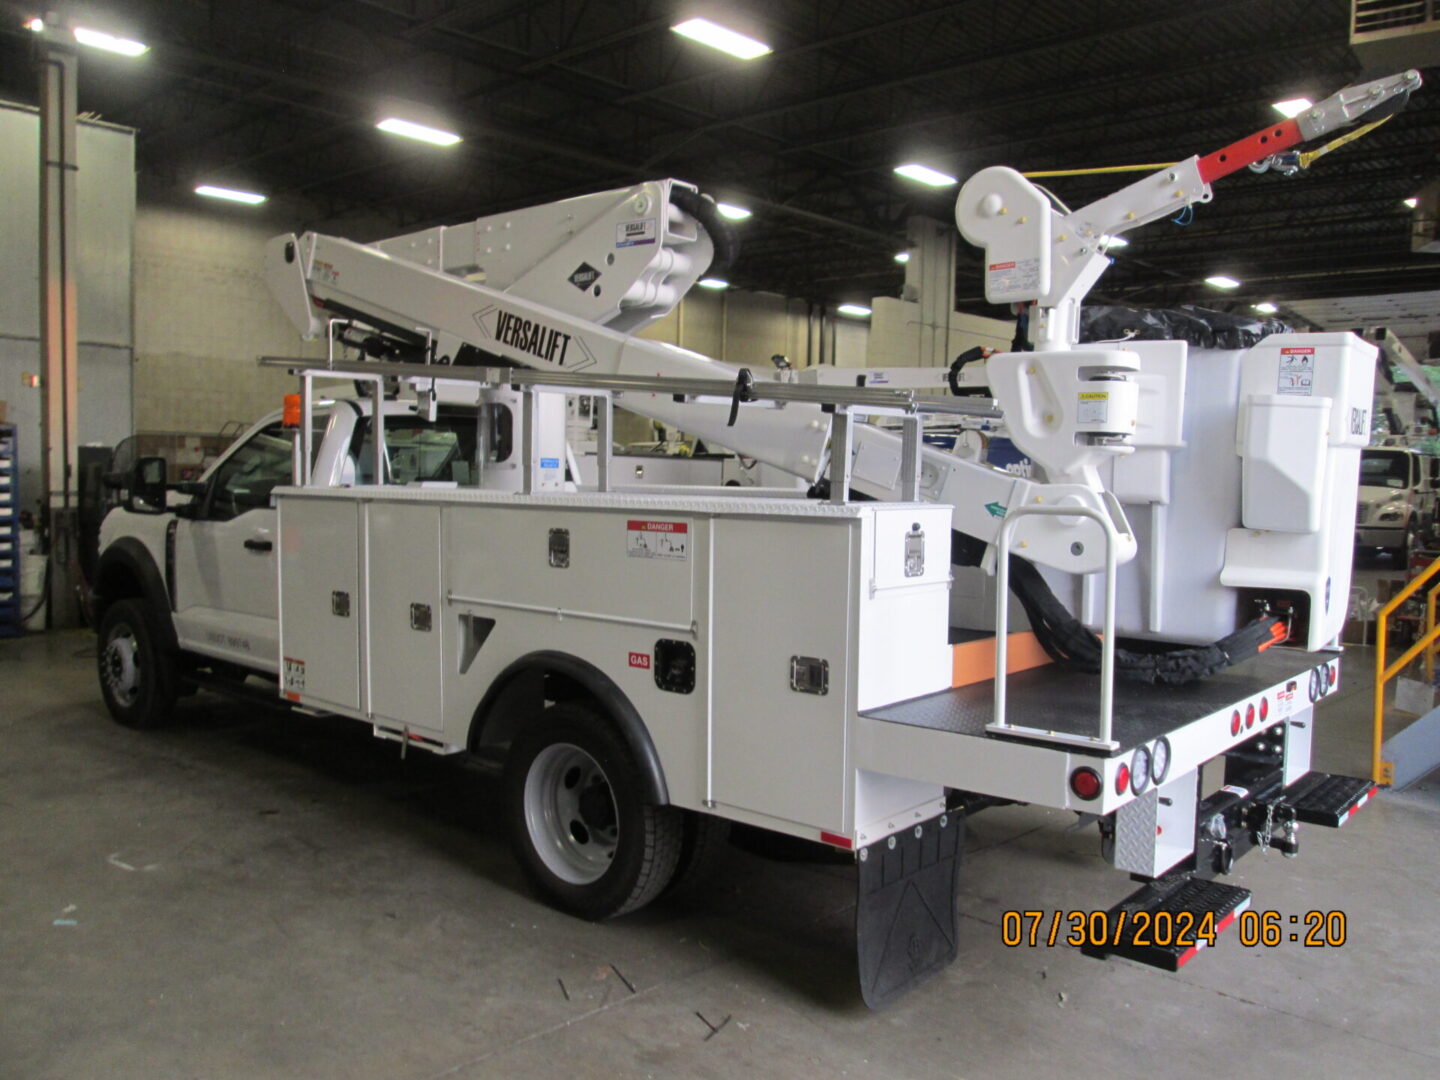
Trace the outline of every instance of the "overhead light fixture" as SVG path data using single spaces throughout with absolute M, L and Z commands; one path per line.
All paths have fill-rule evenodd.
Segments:
M 462 142 L 461 135 L 394 117 L 377 122 L 376 127 L 380 130 L 440 146 L 449 146 Z
M 1237 288 L 1241 285 L 1241 281 L 1225 275 L 1213 275 L 1204 279 L 1206 284 L 1219 289 L 1232 289 Z
M 214 198 L 251 205 L 257 205 L 267 201 L 267 196 L 263 194 L 209 185 L 200 185 L 194 189 L 197 194 L 207 197 Z
M 771 47 L 757 40 L 703 18 L 692 18 L 672 27 L 673 32 L 742 60 L 750 60 L 772 53 Z
M 1277 313 L 1279 309 L 1274 303 L 1268 302 L 1262 302 L 1251 305 L 1254 310 L 1265 314 L 1273 314 Z
M 1101 240 L 1102 244 L 1108 248 L 1122 248 L 1129 245 L 1129 241 L 1123 237 L 1117 236 L 1102 235 Z
M 1301 97 L 1272 103 L 1272 108 L 1287 118 L 1293 118 L 1313 106 L 1311 99 Z
M 737 221 L 746 219 L 752 216 L 752 211 L 743 207 L 731 204 L 721 202 L 716 204 L 716 207 L 721 216 L 729 220 Z
M 73 31 L 76 41 L 84 45 L 131 57 L 139 56 L 147 52 L 150 47 L 140 42 L 116 36 L 103 32 L 76 26 Z
M 700 287 L 713 290 L 722 290 L 729 288 L 729 282 L 723 279 L 714 277 L 707 277 L 699 280 L 697 283 Z
M 911 253 L 908 251 L 902 251 L 894 254 L 894 261 L 901 264 L 907 264 L 911 258 Z
M 24 24 L 25 28 L 35 33 L 42 33 L 45 28 L 45 24 L 42 18 L 38 17 L 33 17 Z
M 860 318 L 869 317 L 872 313 L 870 308 L 862 305 L 846 303 L 838 306 L 836 310 L 840 314 L 848 316 Z
M 954 177 L 919 163 L 908 163 L 893 168 L 896 174 L 932 187 L 945 187 L 954 185 L 959 181 Z
M 1404 205 L 1410 209 L 1414 209 L 1418 207 L 1418 197 L 1410 197 L 1403 200 Z

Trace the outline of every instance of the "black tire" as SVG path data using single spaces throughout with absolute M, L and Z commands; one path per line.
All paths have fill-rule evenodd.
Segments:
M 504 788 L 512 847 L 527 877 L 547 901 L 559 909 L 588 920 L 605 919 L 640 908 L 658 896 L 672 878 L 680 856 L 683 818 L 678 809 L 643 802 L 640 769 L 626 743 L 610 723 L 588 707 L 559 703 L 522 728 L 506 759 Z
M 97 669 L 103 699 L 113 718 L 124 726 L 140 729 L 161 727 L 172 721 L 178 690 L 177 658 L 172 651 L 165 649 L 145 603 L 137 599 L 122 599 L 106 608 L 98 630 Z
M 731 825 L 728 820 L 711 815 L 692 811 L 684 811 L 681 850 L 674 876 L 664 891 L 666 895 L 681 893 L 704 883 L 710 877 L 728 849 Z

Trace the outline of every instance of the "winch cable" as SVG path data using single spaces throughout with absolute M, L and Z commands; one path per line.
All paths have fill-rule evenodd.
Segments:
M 1227 636 L 1209 644 L 1197 646 L 1160 646 L 1145 650 L 1125 649 L 1117 642 L 1115 657 L 1116 676 L 1130 682 L 1175 686 L 1201 679 L 1254 656 L 1286 638 L 1285 622 L 1267 615 L 1256 619 Z M 1100 672 L 1102 640 L 1073 616 L 1055 596 L 1048 583 L 1033 564 L 1013 554 L 1009 557 L 1011 590 L 1024 609 L 1036 637 L 1047 654 L 1058 664 L 1091 674 Z M 965 565 L 976 565 L 984 546 L 967 537 L 955 547 Z

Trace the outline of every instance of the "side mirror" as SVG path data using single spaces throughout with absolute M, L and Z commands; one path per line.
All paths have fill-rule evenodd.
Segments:
M 166 510 L 167 464 L 163 457 L 139 457 L 132 468 L 129 486 L 129 508 L 132 512 L 147 513 L 162 513 Z

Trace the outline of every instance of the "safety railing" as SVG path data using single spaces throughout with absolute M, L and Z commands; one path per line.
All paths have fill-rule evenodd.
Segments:
M 1436 646 L 1440 639 L 1440 627 L 1437 623 L 1437 595 L 1440 591 L 1440 580 L 1430 587 L 1426 596 L 1426 619 L 1423 632 L 1411 646 L 1394 661 L 1387 665 L 1388 623 L 1390 615 L 1440 573 L 1439 557 L 1384 605 L 1376 614 L 1376 670 L 1374 688 L 1372 747 L 1372 779 L 1378 784 L 1389 785 L 1393 780 L 1393 763 L 1383 759 L 1385 695 L 1386 684 L 1424 652 L 1427 683 L 1433 685 Z
M 994 717 L 985 730 L 997 734 L 1020 735 L 1032 739 L 1112 750 L 1120 745 L 1113 737 L 1113 709 L 1117 552 L 1119 536 L 1113 522 L 1104 512 L 1088 507 L 1023 505 L 1009 510 L 1002 521 L 996 541 L 996 580 Z M 1061 732 L 1011 723 L 1007 715 L 1009 554 L 1014 530 L 1020 517 L 1041 516 L 1087 518 L 1100 526 L 1105 542 L 1104 611 L 1102 624 L 1099 715 L 1096 735 Z

